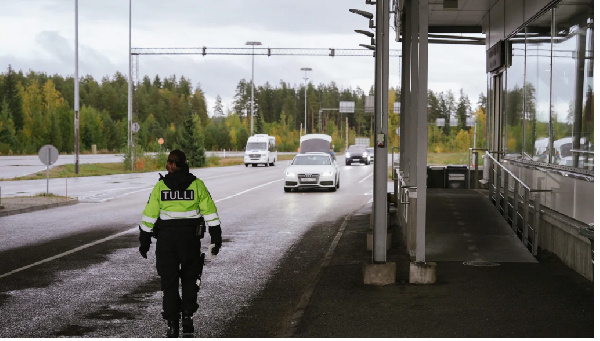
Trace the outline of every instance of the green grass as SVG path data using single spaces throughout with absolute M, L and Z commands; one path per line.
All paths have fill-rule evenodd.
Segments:
M 108 163 L 86 164 L 79 164 L 79 174 L 75 174 L 73 164 L 69 164 L 57 166 L 50 169 L 49 174 L 50 178 L 80 177 L 108 175 L 145 172 L 155 170 L 153 169 L 135 171 L 127 170 L 122 162 L 117 163 Z M 11 180 L 29 180 L 44 179 L 48 176 L 45 170 L 34 174 L 10 179 Z
M 137 169 L 133 171 L 125 168 L 124 162 L 114 163 L 79 164 L 79 174 L 75 174 L 73 164 L 69 164 L 57 166 L 50 169 L 49 174 L 49 178 L 81 177 L 109 175 L 147 172 L 156 171 L 165 171 L 164 165 L 157 165 L 155 161 L 151 163 L 149 159 L 148 162 L 137 162 L 135 168 Z M 243 165 L 243 157 L 227 157 L 209 156 L 206 160 L 206 167 L 219 167 L 237 165 Z M 8 179 L 0 179 L 0 180 L 29 180 L 46 179 L 47 175 L 45 170 L 30 175 Z M 292 160 L 294 155 L 278 155 L 278 161 Z
M 428 152 L 427 161 L 428 165 L 446 165 L 450 164 L 461 165 L 467 165 L 469 160 L 468 152 L 452 152 L 442 153 Z M 479 159 L 479 163 L 482 164 L 481 156 Z
M 132 171 L 125 168 L 124 162 L 114 163 L 80 164 L 79 169 L 79 174 L 74 174 L 74 165 L 70 164 L 57 166 L 50 169 L 50 178 L 80 177 L 110 175 L 158 171 L 164 171 L 164 165 L 158 165 L 154 162 L 136 163 L 136 170 Z M 466 152 L 462 153 L 442 153 L 428 152 L 428 165 L 468 164 L 468 155 Z M 207 158 L 206 167 L 219 167 L 237 165 L 243 165 L 243 157 L 225 157 L 211 156 Z M 11 180 L 33 180 L 46 178 L 46 171 L 42 171 L 34 174 L 10 179 Z M 280 154 L 277 161 L 285 161 L 292 160 L 295 154 L 284 155 Z M 343 155 L 337 155 L 339 157 L 343 158 Z M 480 165 L 482 161 L 480 157 Z M 391 177 L 391 169 L 389 173 Z

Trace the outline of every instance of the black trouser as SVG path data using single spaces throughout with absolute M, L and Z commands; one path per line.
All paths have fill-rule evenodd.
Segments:
M 167 320 L 173 320 L 178 319 L 180 311 L 191 315 L 198 309 L 197 298 L 199 288 L 196 283 L 201 268 L 200 247 L 200 240 L 196 233 L 196 226 L 184 226 L 161 228 L 157 240 L 156 250 L 157 268 L 158 274 L 161 278 L 161 289 L 163 292 L 163 318 Z M 181 278 L 182 296 L 179 295 L 179 279 Z

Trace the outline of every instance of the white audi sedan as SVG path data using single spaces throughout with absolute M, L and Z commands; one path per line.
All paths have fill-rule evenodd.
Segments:
M 311 152 L 296 155 L 290 165 L 286 169 L 284 175 L 284 191 L 289 192 L 294 189 L 307 188 L 325 188 L 334 191 L 339 188 L 340 172 L 336 162 L 332 157 L 331 154 L 319 152 Z

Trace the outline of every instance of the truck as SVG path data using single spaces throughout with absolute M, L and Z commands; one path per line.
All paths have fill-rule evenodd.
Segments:
M 255 167 L 260 164 L 262 164 L 267 167 L 270 166 L 274 166 L 277 159 L 277 151 L 276 138 L 265 134 L 256 134 L 249 137 L 246 146 L 244 156 L 244 164 L 247 168 L 249 164 Z

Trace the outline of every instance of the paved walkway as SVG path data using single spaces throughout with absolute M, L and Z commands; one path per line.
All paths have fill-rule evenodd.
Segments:
M 427 199 L 426 256 L 437 263 L 437 283 L 429 285 L 413 285 L 408 283 L 410 260 L 402 246 L 400 227 L 396 224 L 392 225 L 393 241 L 387 261 L 397 263 L 397 282 L 387 286 L 369 286 L 362 284 L 362 266 L 371 262 L 371 252 L 366 250 L 366 235 L 370 228 L 370 207 L 364 207 L 350 220 L 337 245 L 329 266 L 324 268 L 293 337 L 393 337 L 402 338 L 427 337 L 594 337 L 594 284 L 567 267 L 554 255 L 543 252 L 536 259 L 529 254 L 504 222 L 486 197 L 475 191 L 467 190 L 429 190 Z M 498 264 L 494 266 L 468 266 L 463 262 L 477 260 Z
M 0 198 L 0 217 L 5 216 L 30 212 L 56 207 L 74 204 L 78 202 L 77 199 L 54 196 L 36 196 L 32 197 L 20 197 Z

